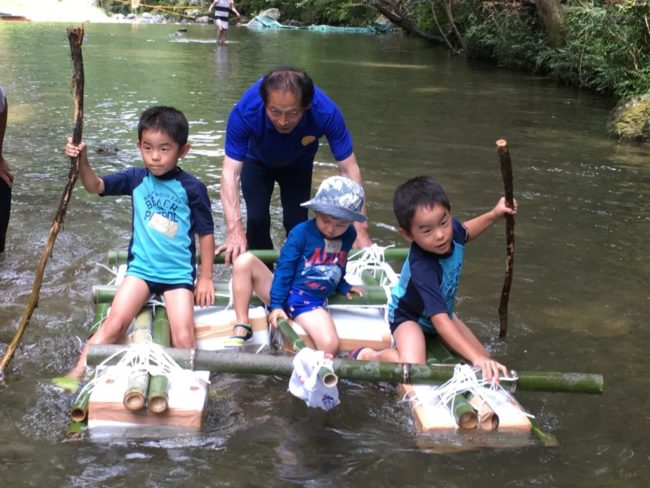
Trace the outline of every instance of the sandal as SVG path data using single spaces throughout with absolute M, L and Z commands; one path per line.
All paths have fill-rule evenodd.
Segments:
M 241 323 L 237 323 L 233 326 L 233 330 L 238 327 L 243 329 L 246 331 L 244 335 L 233 335 L 224 341 L 224 346 L 228 348 L 238 348 L 244 346 L 245 342 L 252 338 L 253 333 L 251 325 Z

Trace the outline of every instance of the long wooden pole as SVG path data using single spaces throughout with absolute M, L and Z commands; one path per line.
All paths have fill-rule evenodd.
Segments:
M 500 331 L 499 336 L 502 338 L 506 337 L 508 325 L 508 304 L 513 272 L 515 240 L 514 232 L 515 221 L 513 215 L 506 215 L 506 250 L 507 250 L 505 275 L 498 312 L 500 320 Z M 499 154 L 501 171 L 504 184 L 506 204 L 510 209 L 514 207 L 513 187 L 512 166 L 506 139 L 500 139 L 496 141 L 497 150 Z
M 166 352 L 184 369 L 191 368 L 219 373 L 258 374 L 290 376 L 293 370 L 293 358 L 288 356 L 200 350 L 192 351 L 186 349 L 164 348 Z M 412 383 L 439 383 L 449 380 L 453 375 L 455 368 L 451 365 L 429 364 L 425 365 L 415 364 L 406 367 L 399 363 L 338 359 L 333 359 L 333 371 L 339 378 L 363 381 L 381 381 L 397 383 L 405 383 L 405 373 Z M 603 376 L 599 374 L 581 373 L 517 371 L 518 380 L 516 384 L 517 390 L 597 394 L 603 393 L 604 385 Z M 90 346 L 87 361 L 89 365 L 97 365 L 112 355 L 124 349 L 123 345 L 94 344 Z
M 52 252 L 57 235 L 62 227 L 74 185 L 78 177 L 79 165 L 79 158 L 73 158 L 71 163 L 67 181 L 54 220 L 50 229 L 47 242 L 42 251 L 40 259 L 38 264 L 31 294 L 22 316 L 16 333 L 0 361 L 0 381 L 4 381 L 5 376 L 4 371 L 11 360 L 18 346 L 33 313 L 38 304 L 39 296 L 46 264 Z M 81 45 L 83 40 L 84 31 L 83 27 L 67 29 L 73 65 L 72 87 L 74 95 L 74 117 L 73 142 L 78 145 L 81 141 L 83 126 L 83 109 L 84 75 Z
M 403 261 L 408 254 L 408 248 L 386 248 L 384 251 L 384 256 L 385 260 L 390 262 L 397 261 Z M 275 263 L 279 256 L 279 251 L 275 249 L 271 250 L 250 250 L 250 252 L 266 263 Z M 128 253 L 126 250 L 120 250 L 116 251 L 108 251 L 108 263 L 110 266 L 114 266 L 127 263 Z M 214 264 L 224 264 L 225 254 L 214 255 Z M 197 253 L 195 262 L 200 263 L 200 257 Z

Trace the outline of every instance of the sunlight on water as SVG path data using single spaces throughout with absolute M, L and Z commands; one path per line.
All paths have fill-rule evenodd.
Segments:
M 177 25 L 87 25 L 84 52 L 86 76 L 84 139 L 94 168 L 100 175 L 141 164 L 136 144 L 138 114 L 155 103 L 182 108 L 190 122 L 191 151 L 181 165 L 206 183 L 212 200 L 218 243 L 226 237 L 219 191 L 227 116 L 244 89 L 275 65 L 295 64 L 305 68 L 344 112 L 364 175 L 371 235 L 378 244 L 403 246 L 392 211 L 392 194 L 396 185 L 418 174 L 432 174 L 446 187 L 455 216 L 463 221 L 492 208 L 503 191 L 495 140 L 504 136 L 509 141 L 519 213 L 516 219 L 516 255 L 507 340 L 499 340 L 497 307 L 504 275 L 504 228 L 499 224 L 468 245 L 458 298 L 458 313 L 497 356 L 516 370 L 584 371 L 606 374 L 606 393 L 602 396 L 517 392 L 518 399 L 560 443 L 559 449 L 545 449 L 532 440 L 474 434 L 419 436 L 394 386 L 341 383 L 341 405 L 330 412 L 313 411 L 287 393 L 286 378 L 225 375 L 214 377 L 202 432 L 141 439 L 98 438 L 64 443 L 72 395 L 57 390 L 49 381 L 72 366 L 92 319 L 91 287 L 112 277 L 102 266 L 109 250 L 126 249 L 130 238 L 130 198 L 98 198 L 77 185 L 45 274 L 38 305 L 2 388 L 0 437 L 9 440 L 0 452 L 0 471 L 7 486 L 170 486 L 256 485 L 357 486 L 601 486 L 647 481 L 648 382 L 645 368 L 650 331 L 646 326 L 650 266 L 645 252 L 650 231 L 650 152 L 646 146 L 622 146 L 606 137 L 605 120 L 613 102 L 561 86 L 543 78 L 472 64 L 413 39 L 394 36 L 323 35 L 306 32 L 254 32 L 232 28 L 227 46 L 215 46 L 215 27 L 192 25 L 180 36 Z M 70 62 L 64 26 L 53 24 L 4 25 L 0 25 L 0 82 L 7 91 L 10 113 L 4 154 L 16 172 L 6 253 L 0 257 L 0 347 L 8 344 L 31 291 L 35 270 L 70 168 L 62 150 L 71 130 Z M 314 166 L 314 185 L 338 171 L 324 139 Z M 278 193 L 272 199 L 272 237 L 278 245 L 285 239 Z M 231 271 L 215 266 L 214 279 L 227 280 Z

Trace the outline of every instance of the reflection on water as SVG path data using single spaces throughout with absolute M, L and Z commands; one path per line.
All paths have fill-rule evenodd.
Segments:
M 518 399 L 561 444 L 552 451 L 534 444 L 501 450 L 476 448 L 487 439 L 467 435 L 452 442 L 415 436 L 413 425 L 393 386 L 342 384 L 341 406 L 328 413 L 310 410 L 286 392 L 286 379 L 225 376 L 215 378 L 204 430 L 197 436 L 141 441 L 89 441 L 62 444 L 71 396 L 54 389 L 48 381 L 72 365 L 91 318 L 90 287 L 110 279 L 101 266 L 109 250 L 126 248 L 130 235 L 130 199 L 97 197 L 77 188 L 45 274 L 39 305 L 9 371 L 9 385 L 2 389 L 0 436 L 11 441 L 0 452 L 0 470 L 7 485 L 87 485 L 208 486 L 216 484 L 284 486 L 288 483 L 313 486 L 470 486 L 543 486 L 646 485 L 649 383 L 644 368 L 650 336 L 647 326 L 649 267 L 645 243 L 650 233 L 648 147 L 621 146 L 606 137 L 604 123 L 612 102 L 535 77 L 466 62 L 412 39 L 294 31 L 264 33 L 232 28 L 227 46 L 217 46 L 212 26 L 190 26 L 179 36 L 175 25 L 87 25 L 84 44 L 86 95 L 84 136 L 93 165 L 100 175 L 140 163 L 135 141 L 138 115 L 153 103 L 177 106 L 189 116 L 191 150 L 181 165 L 208 185 L 217 222 L 216 240 L 225 238 L 219 194 L 220 168 L 227 115 L 245 88 L 274 65 L 291 64 L 303 66 L 340 106 L 349 124 L 366 182 L 371 235 L 380 245 L 403 244 L 396 231 L 390 202 L 395 185 L 423 172 L 437 177 L 449 192 L 455 216 L 464 220 L 492 207 L 503 190 L 494 143 L 501 136 L 509 140 L 519 209 L 516 227 L 517 244 L 508 339 L 498 340 L 497 306 L 503 278 L 504 236 L 499 224 L 467 247 L 465 272 L 459 292 L 458 312 L 494 353 L 513 369 L 604 372 L 607 392 L 601 396 L 518 392 Z M 4 153 L 16 172 L 8 250 L 0 259 L 0 343 L 9 342 L 32 287 L 34 272 L 69 170 L 62 149 L 71 128 L 70 66 L 65 26 L 54 24 L 4 25 L 0 25 L 0 82 L 7 90 L 11 111 Z M 315 183 L 337 171 L 324 140 L 315 169 Z M 273 208 L 273 237 L 278 244 L 284 239 L 277 196 Z M 229 270 L 215 269 L 215 279 L 227 279 Z

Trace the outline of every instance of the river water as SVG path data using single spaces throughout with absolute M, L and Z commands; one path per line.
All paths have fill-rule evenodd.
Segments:
M 344 111 L 365 178 L 371 235 L 380 245 L 401 244 L 390 206 L 393 188 L 419 173 L 436 176 L 447 189 L 455 216 L 465 219 L 490 209 L 504 191 L 494 141 L 504 136 L 509 142 L 519 209 L 516 227 L 517 246 L 507 339 L 499 340 L 497 310 L 504 270 L 504 228 L 499 224 L 468 246 L 457 311 L 497 357 L 513 369 L 593 372 L 605 375 L 604 395 L 519 392 L 518 399 L 560 443 L 553 449 L 531 442 L 518 447 L 477 448 L 471 435 L 439 442 L 419 436 L 393 386 L 346 383 L 340 387 L 341 405 L 328 413 L 312 410 L 286 392 L 286 379 L 227 375 L 216 378 L 202 434 L 171 439 L 62 442 L 72 396 L 55 389 L 48 380 L 71 367 L 92 316 L 90 286 L 107 282 L 110 274 L 101 267 L 109 250 L 127 248 L 131 205 L 128 199 L 101 199 L 76 188 L 46 271 L 39 302 L 21 346 L 7 372 L 8 385 L 0 388 L 0 474 L 3 486 L 456 486 L 646 486 L 650 479 L 647 351 L 650 346 L 647 243 L 649 235 L 650 148 L 620 145 L 606 136 L 605 121 L 613 102 L 538 77 L 465 61 L 409 38 L 302 32 L 252 32 L 242 28 L 230 29 L 227 46 L 217 47 L 212 26 L 192 26 L 177 34 L 178 25 L 87 25 L 83 50 L 86 76 L 85 137 L 95 169 L 101 174 L 138 164 L 135 128 L 140 111 L 156 103 L 180 107 L 190 119 L 192 149 L 182 166 L 203 179 L 211 192 L 219 242 L 225 235 L 218 193 L 225 124 L 229 110 L 249 83 L 277 64 L 303 66 Z M 72 123 L 69 48 L 64 24 L 1 23 L 0 28 L 0 82 L 6 89 L 11 109 L 4 151 L 16 174 L 6 253 L 0 257 L 0 351 L 10 341 L 31 291 L 36 266 L 70 169 L 62 148 Z M 317 155 L 316 182 L 337 172 L 326 144 Z M 281 243 L 280 213 L 275 202 L 274 238 Z M 215 278 L 227 278 L 228 270 L 216 270 Z

